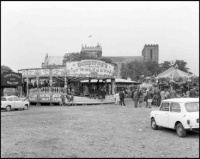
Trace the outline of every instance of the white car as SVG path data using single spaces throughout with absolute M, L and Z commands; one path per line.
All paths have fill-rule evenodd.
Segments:
M 172 99 L 167 99 L 162 102 L 158 110 L 155 110 L 150 113 L 151 121 L 151 126 L 154 130 L 158 130 L 158 126 L 163 127 L 174 129 L 176 130 L 178 136 L 183 137 L 187 136 L 186 135 L 186 131 L 189 130 L 195 130 L 199 131 L 199 98 L 176 98 Z
M 30 104 L 29 105 L 29 101 L 25 101 L 24 99 L 20 99 L 19 97 L 15 96 L 2 96 L 1 99 L 1 109 L 5 109 L 6 111 L 10 111 L 12 109 L 21 109 L 19 108 L 26 110 L 28 109 Z

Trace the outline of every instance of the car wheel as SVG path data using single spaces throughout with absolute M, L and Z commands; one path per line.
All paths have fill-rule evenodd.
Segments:
M 176 131 L 178 136 L 181 137 L 185 137 L 186 135 L 186 131 L 181 123 L 178 123 L 176 126 Z
M 10 111 L 11 110 L 11 106 L 7 106 L 6 109 L 6 111 Z
M 24 110 L 27 110 L 28 108 L 28 106 L 26 104 L 24 107 Z
M 157 130 L 158 128 L 158 127 L 154 118 L 152 118 L 151 121 L 151 125 L 152 129 Z

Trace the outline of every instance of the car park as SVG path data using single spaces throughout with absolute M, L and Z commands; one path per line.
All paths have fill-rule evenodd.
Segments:
M 199 98 L 174 98 L 172 99 L 167 99 L 162 102 L 158 110 L 155 110 L 151 111 L 150 115 L 151 119 L 151 125 L 152 129 L 157 130 L 159 126 L 162 127 L 170 128 L 171 129 L 175 129 L 179 137 L 185 137 L 187 131 L 199 131 Z
M 21 99 L 17 96 L 2 96 L 1 99 L 1 110 L 4 110 L 9 111 L 13 109 L 21 109 L 26 110 L 28 109 L 30 105 L 29 101 L 24 100 L 26 99 Z

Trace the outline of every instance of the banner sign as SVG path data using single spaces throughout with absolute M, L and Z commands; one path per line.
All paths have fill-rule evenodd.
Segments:
M 9 72 L 5 72 L 1 74 L 1 86 L 22 86 L 22 74 L 20 73 Z
M 52 69 L 52 76 L 64 76 L 64 69 Z
M 114 65 L 106 63 L 102 61 L 96 60 L 83 60 L 81 61 L 75 61 L 67 62 L 66 64 L 66 68 L 67 76 L 75 76 L 96 77 L 108 77 L 113 78 L 114 72 Z
M 45 76 L 49 77 L 50 75 L 50 70 L 48 69 L 40 69 L 42 70 L 38 70 L 39 75 L 41 76 Z

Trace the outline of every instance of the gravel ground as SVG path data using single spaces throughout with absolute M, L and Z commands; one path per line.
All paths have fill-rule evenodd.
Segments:
M 67 158 L 86 157 L 128 157 L 163 158 L 180 157 L 199 158 L 199 132 L 188 132 L 187 137 L 183 138 L 178 137 L 175 130 L 160 128 L 157 130 L 152 130 L 150 126 L 150 112 L 156 107 L 150 108 L 134 108 L 130 99 L 125 99 L 126 106 L 120 106 L 112 104 L 98 105 L 65 106 L 32 106 L 26 111 L 15 111 L 7 112 L 1 111 L 1 158 L 19 157 L 23 158 L 27 157 L 38 158 L 54 158 L 63 157 Z

